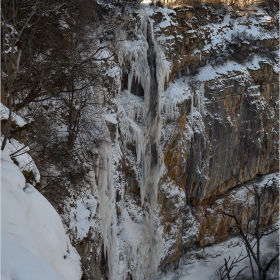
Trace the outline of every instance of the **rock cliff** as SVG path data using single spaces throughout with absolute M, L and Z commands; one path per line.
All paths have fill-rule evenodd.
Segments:
M 192 247 L 203 247 L 229 238 L 228 229 L 230 222 L 222 216 L 222 211 L 233 210 L 240 219 L 246 221 L 251 210 L 247 191 L 240 184 L 261 180 L 262 176 L 276 172 L 278 168 L 278 89 L 279 73 L 276 60 L 278 43 L 278 16 L 273 7 L 251 6 L 246 9 L 232 9 L 228 6 L 202 4 L 190 6 L 180 6 L 173 9 L 144 6 L 127 17 L 117 17 L 117 37 L 121 39 L 115 45 L 115 60 L 108 65 L 105 87 L 100 97 L 102 104 L 103 124 L 107 126 L 107 141 L 94 157 L 88 185 L 84 199 L 70 198 L 63 211 L 73 242 L 81 255 L 84 268 L 84 279 L 156 279 L 158 272 L 177 267 L 182 256 Z M 271 176 L 271 184 L 262 192 L 267 219 L 262 221 L 263 226 L 276 220 L 279 192 L 275 179 L 277 175 Z M 83 217 L 79 216 L 80 211 L 87 211 Z M 86 224 L 78 223 L 83 218 Z

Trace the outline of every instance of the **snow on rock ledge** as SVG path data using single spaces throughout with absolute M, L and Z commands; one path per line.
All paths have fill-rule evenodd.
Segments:
M 13 112 L 12 115 L 12 121 L 14 121 L 15 122 L 17 126 L 22 127 L 26 125 L 27 123 L 22 117 L 18 115 Z M 1 110 L 1 120 L 8 120 L 9 116 L 9 109 L 1 103 L 0 102 Z
M 30 184 L 25 184 L 25 179 L 19 168 L 14 164 L 9 155 L 8 150 L 4 150 L 1 155 L 1 190 L 2 194 L 1 207 L 2 214 L 1 233 L 2 249 L 1 253 L 2 263 L 1 280 L 10 280 L 14 279 L 21 280 L 77 280 L 81 278 L 80 258 L 76 251 L 71 245 L 63 227 L 62 222 L 58 214 L 48 201 Z

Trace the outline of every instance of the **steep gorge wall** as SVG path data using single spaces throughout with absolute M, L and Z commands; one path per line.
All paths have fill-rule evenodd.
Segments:
M 277 48 L 277 35 L 266 38 L 259 34 L 249 43 L 244 37 L 242 42 L 235 43 L 235 35 L 240 36 L 241 32 L 250 33 L 247 28 L 264 28 L 270 35 L 274 19 L 263 23 L 260 11 L 255 7 L 255 14 L 249 15 L 249 19 L 232 17 L 204 7 L 196 9 L 189 7 L 175 8 L 176 14 L 171 15 L 172 24 L 165 28 L 158 28 L 160 41 L 168 44 L 167 57 L 172 60 L 173 66 L 170 76 L 174 80 L 164 94 L 170 107 L 176 99 L 184 102 L 175 101 L 177 108 L 177 119 L 167 121 L 163 134 L 168 141 L 163 141 L 166 172 L 163 176 L 163 181 L 171 180 L 173 184 L 183 189 L 191 209 L 187 207 L 180 213 L 183 217 L 182 247 L 204 246 L 223 240 L 227 236 L 226 228 L 229 224 L 221 214 L 224 210 L 214 211 L 207 215 L 207 208 L 211 208 L 220 195 L 230 196 L 229 190 L 240 184 L 258 176 L 270 173 L 278 170 L 278 129 L 275 121 L 278 117 L 278 70 L 268 54 Z M 173 254 L 169 261 L 180 257 L 180 232 L 171 237 L 178 242 L 173 247 Z M 242 207 L 233 199 L 228 201 L 228 209 L 239 205 L 238 216 L 249 212 L 245 203 Z M 278 197 L 277 182 L 274 186 L 276 204 L 271 199 L 271 217 L 276 218 Z M 259 46 L 260 41 L 262 45 L 270 45 L 265 54 L 259 52 L 250 43 Z M 160 23 L 164 18 L 159 14 L 154 15 L 155 21 Z M 169 228 L 176 224 L 170 216 Z M 168 213 L 168 208 L 164 207 L 164 213 Z M 259 22 L 254 22 L 253 18 L 258 18 Z M 220 59 L 223 63 L 214 64 Z M 240 58 L 236 52 L 243 54 Z
M 246 220 L 245 214 L 251 211 L 244 198 L 235 200 L 238 184 L 278 171 L 278 127 L 276 121 L 278 117 L 278 71 L 275 59 L 278 39 L 277 20 L 274 14 L 268 15 L 257 7 L 251 14 L 239 15 L 226 9 L 219 10 L 206 5 L 198 7 L 181 7 L 171 10 L 164 8 L 153 9 L 144 6 L 130 18 L 119 18 L 115 61 L 108 65 L 105 87 L 99 98 L 103 105 L 104 126 L 108 128 L 107 142 L 95 157 L 94 167 L 90 174 L 90 185 L 87 191 L 87 198 L 79 202 L 70 202 L 68 209 L 77 220 L 79 211 L 87 209 L 88 213 L 83 219 L 87 220 L 87 232 L 75 238 L 78 227 L 73 223 L 70 227 L 84 264 L 84 279 L 157 279 L 157 271 L 170 269 L 178 266 L 181 256 L 191 247 L 209 245 L 227 238 L 227 223 L 221 214 L 228 207 L 236 210 L 239 217 Z M 269 218 L 264 223 L 275 220 L 279 189 L 273 176 L 269 192 L 264 195 Z

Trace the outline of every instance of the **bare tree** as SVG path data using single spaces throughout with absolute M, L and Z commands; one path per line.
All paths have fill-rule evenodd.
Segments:
M 19 110 L 28 106 L 27 117 L 32 119 L 28 135 L 31 153 L 41 172 L 42 181 L 40 188 L 46 192 L 49 186 L 70 186 L 74 181 L 83 180 L 91 167 L 95 151 L 105 138 L 104 134 L 105 128 L 101 118 L 102 96 L 102 85 L 106 68 L 112 62 L 113 52 L 111 46 L 117 40 L 112 36 L 113 24 L 100 24 L 97 13 L 98 9 L 94 5 L 94 1 L 75 0 L 64 3 L 60 2 L 52 8 L 44 9 L 48 14 L 47 22 L 52 22 L 42 27 L 40 21 L 46 21 L 45 14 L 41 12 L 35 25 L 32 42 L 28 42 L 29 37 L 22 37 L 23 57 L 29 61 L 30 65 L 25 68 L 21 65 L 21 76 L 16 78 L 18 83 L 22 81 L 21 88 L 15 88 L 12 95 L 15 100 L 13 110 Z M 31 45 L 31 51 L 27 48 Z M 62 192 L 66 189 L 60 188 Z
M 78 68 L 76 65 L 80 64 L 79 69 L 86 69 L 89 58 L 82 60 L 77 63 L 77 58 L 74 62 L 69 53 L 70 45 L 72 49 L 76 48 L 76 53 L 80 50 L 77 44 L 72 44 L 74 37 L 76 43 L 81 44 L 81 40 L 76 39 L 82 29 L 84 33 L 86 22 L 90 22 L 94 13 L 93 7 L 89 8 L 86 1 L 78 0 L 67 1 L 17 0 L 5 0 L 1 3 L 2 8 L 1 13 L 2 48 L 1 53 L 2 69 L 2 87 L 4 94 L 7 98 L 4 103 L 9 109 L 9 117 L 4 130 L 4 138 L 1 148 L 3 150 L 6 144 L 10 128 L 13 111 L 17 111 L 27 106 L 33 102 L 42 102 L 61 93 L 69 82 L 69 72 L 74 71 Z M 77 22 L 76 27 L 64 28 L 68 19 L 68 27 L 70 22 Z M 88 11 L 81 16 L 81 10 L 83 7 L 83 13 L 88 7 Z
M 261 239 L 279 230 L 278 226 L 273 228 L 268 226 L 262 227 L 263 222 L 268 217 L 266 217 L 263 205 L 264 195 L 262 195 L 269 186 L 270 185 L 270 181 L 267 182 L 261 191 L 258 187 L 253 181 L 249 172 L 250 176 L 251 187 L 244 185 L 247 189 L 249 193 L 253 196 L 254 200 L 254 208 L 246 224 L 242 224 L 242 223 L 237 217 L 234 213 L 230 213 L 224 212 L 223 214 L 231 218 L 234 222 L 234 226 L 230 228 L 230 232 L 231 232 L 240 237 L 245 246 L 249 258 L 252 274 L 252 279 L 266 280 L 267 273 L 273 263 L 279 256 L 279 251 L 266 262 L 262 256 L 261 247 Z M 254 268 L 255 264 L 257 268 L 257 275 L 255 275 Z
M 6 94 L 8 97 L 7 103 L 9 110 L 9 114 L 7 122 L 4 129 L 4 138 L 2 143 L 1 150 L 3 150 L 6 144 L 11 125 L 13 111 L 14 109 L 14 102 L 16 82 L 21 69 L 20 65 L 21 61 L 21 56 L 22 52 L 20 48 L 20 42 L 23 34 L 27 28 L 35 14 L 37 9 L 37 2 L 34 3 L 29 14 L 21 20 L 21 24 L 19 24 L 17 15 L 18 11 L 16 0 L 10 1 L 3 1 L 2 5 L 1 16 L 1 22 L 2 20 L 1 28 L 2 36 L 5 38 L 2 38 L 2 50 L 1 54 L 2 68 L 2 81 L 4 81 L 5 88 Z
M 238 264 L 244 260 L 246 257 L 247 259 L 247 255 L 243 256 L 243 252 L 242 250 L 238 256 L 239 257 L 234 257 L 232 260 L 230 256 L 226 259 L 225 257 L 224 259 L 224 263 L 216 272 L 215 277 L 214 275 L 214 280 L 234 280 L 248 267 L 246 266 L 233 274 L 233 269 L 238 266 Z

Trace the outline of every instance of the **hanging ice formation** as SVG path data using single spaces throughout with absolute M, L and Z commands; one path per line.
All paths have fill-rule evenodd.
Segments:
M 100 191 L 100 201 L 99 210 L 102 222 L 101 232 L 103 237 L 104 249 L 108 265 L 109 280 L 126 280 L 128 270 L 133 278 L 138 280 L 155 279 L 156 271 L 162 255 L 162 236 L 157 232 L 156 219 L 157 194 L 158 184 L 164 170 L 163 155 L 160 145 L 162 122 L 168 120 L 175 120 L 177 116 L 177 109 L 176 98 L 171 103 L 161 97 L 169 78 L 170 65 L 161 49 L 157 44 L 154 33 L 153 20 L 148 17 L 143 10 L 141 16 L 142 23 L 140 29 L 136 30 L 138 40 L 131 41 L 125 40 L 125 34 L 121 35 L 123 39 L 118 47 L 118 57 L 120 67 L 129 61 L 129 71 L 127 79 L 127 89 L 119 92 L 117 108 L 118 128 L 123 145 L 133 145 L 136 151 L 135 166 L 134 166 L 138 184 L 140 188 L 141 204 L 145 210 L 142 222 L 134 222 L 129 215 L 128 210 L 123 206 L 116 206 L 116 184 L 114 177 L 118 165 L 121 161 L 121 153 L 118 143 L 104 144 L 101 153 L 101 167 L 98 173 L 98 183 Z M 194 114 L 194 105 L 201 114 L 204 110 L 204 84 L 202 83 L 199 89 L 191 91 L 187 86 L 182 93 L 183 99 L 191 98 L 191 108 L 190 115 L 191 121 Z M 132 85 L 133 81 L 141 85 L 145 96 L 137 96 L 132 93 Z M 121 217 L 117 218 L 117 207 Z M 115 154 L 119 154 L 119 158 Z
M 194 107 L 193 109 L 194 105 L 193 94 L 191 94 L 191 107 L 190 112 L 191 126 L 193 123 L 193 115 Z
M 162 166 L 161 152 L 158 144 L 160 139 L 161 125 L 162 121 L 160 117 L 161 107 L 161 93 L 163 92 L 165 83 L 169 80 L 170 64 L 166 59 L 164 53 L 158 48 L 154 36 L 153 25 L 153 21 L 145 15 L 142 26 L 142 33 L 146 35 L 146 38 L 142 35 L 142 40 L 126 41 L 124 45 L 125 50 L 123 55 L 130 61 L 130 70 L 128 76 L 128 85 L 127 92 L 123 94 L 121 101 L 128 119 L 127 123 L 129 128 L 122 131 L 124 135 L 124 140 L 135 144 L 136 148 L 137 160 L 141 171 L 138 179 L 140 183 L 141 201 L 143 205 L 147 192 L 148 183 L 153 185 L 148 188 L 153 189 L 154 193 L 151 192 L 148 194 L 154 205 L 157 197 L 156 191 L 159 178 L 154 174 L 150 174 L 155 172 L 151 170 L 151 160 L 156 160 L 158 166 Z M 131 93 L 131 87 L 133 79 L 141 85 L 144 91 L 144 100 L 136 96 Z M 151 154 L 155 152 L 156 156 Z M 153 156 L 157 158 L 152 159 Z
M 140 30 L 135 30 L 139 40 L 130 41 L 126 40 L 118 49 L 119 63 L 121 67 L 125 59 L 130 64 L 127 87 L 118 97 L 118 115 L 120 136 L 124 144 L 134 144 L 136 151 L 137 179 L 139 183 L 141 199 L 141 204 L 145 205 L 146 213 L 141 224 L 131 221 L 126 208 L 121 209 L 122 219 L 118 221 L 116 211 L 116 195 L 115 184 L 113 176 L 115 160 L 112 153 L 117 144 L 104 144 L 102 154 L 102 166 L 99 172 L 100 200 L 100 214 L 102 222 L 102 233 L 104 241 L 104 250 L 107 260 L 110 280 L 125 280 L 129 270 L 134 279 L 154 279 L 161 256 L 161 238 L 157 231 L 156 222 L 157 188 L 164 166 L 162 152 L 160 146 L 161 128 L 162 124 L 161 113 L 162 108 L 161 101 L 161 95 L 169 76 L 170 66 L 161 50 L 155 41 L 153 29 L 153 22 L 142 9 L 141 14 L 142 23 Z M 144 98 L 131 94 L 133 80 L 143 88 Z M 134 242 L 135 235 L 140 235 Z
M 192 94 L 192 103 L 191 114 L 193 117 L 193 106 L 194 106 L 193 102 L 194 100 L 195 101 L 196 108 L 199 113 L 203 115 L 204 113 L 204 82 L 202 82 L 196 86 L 200 86 L 197 88 L 196 88 Z M 193 101 L 193 94 L 194 95 L 194 99 Z
M 176 102 L 165 102 L 167 103 L 163 103 L 162 106 L 163 121 L 165 124 L 167 120 L 175 121 L 177 114 L 176 110 L 177 106 Z
M 198 97 L 199 99 L 199 104 L 198 109 L 199 111 L 203 116 L 204 112 L 204 83 L 203 81 L 200 85 L 200 90 L 199 94 L 200 93 Z
M 116 217 L 115 200 L 113 174 L 112 165 L 113 167 L 112 156 L 112 148 L 110 144 L 102 146 L 101 156 L 102 154 L 101 162 L 98 179 L 98 184 L 100 187 L 100 204 L 99 209 L 102 222 L 101 229 L 103 237 L 104 253 L 107 260 L 110 272 L 113 276 L 115 274 L 114 269 L 114 258 L 115 254 L 111 254 L 114 250 L 116 246 L 116 240 L 115 242 L 116 234 L 113 232 L 115 228 L 111 225 L 115 225 L 117 221 Z
M 108 280 L 125 280 L 129 271 L 133 279 L 140 280 L 155 279 L 158 266 L 163 253 L 161 234 L 157 230 L 157 212 L 156 214 L 158 184 L 164 169 L 163 155 L 160 145 L 162 123 L 167 120 L 175 120 L 177 116 L 177 102 L 163 102 L 162 94 L 169 79 L 170 64 L 166 59 L 165 54 L 157 43 L 154 32 L 153 21 L 142 9 L 140 13 L 141 23 L 135 30 L 135 41 L 126 40 L 125 30 L 119 37 L 121 39 L 117 48 L 120 73 L 122 69 L 128 69 L 127 88 L 122 92 L 120 88 L 117 98 L 117 120 L 116 125 L 120 135 L 115 143 L 104 143 L 100 153 L 100 168 L 97 173 L 100 199 L 99 209 L 101 224 L 101 233 L 103 237 L 104 252 L 108 268 Z M 121 194 L 121 203 L 116 201 L 116 190 L 125 189 L 125 182 L 118 188 L 115 176 L 123 159 L 121 150 L 118 144 L 120 139 L 122 146 L 131 145 L 135 147 L 136 157 L 133 156 L 134 169 L 140 190 L 142 212 L 140 221 L 134 221 L 123 201 L 124 193 Z M 143 90 L 144 96 L 137 96 L 132 92 L 135 84 L 139 85 Z M 188 90 L 182 94 L 188 96 Z M 201 104 L 196 106 L 202 110 Z M 198 104 L 202 102 L 196 100 Z

